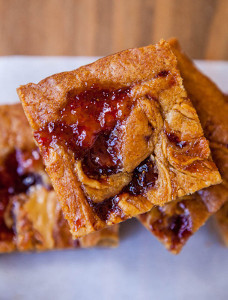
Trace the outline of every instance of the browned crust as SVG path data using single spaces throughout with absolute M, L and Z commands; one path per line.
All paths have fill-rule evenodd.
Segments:
M 213 159 L 218 167 L 223 179 L 223 183 L 200 191 L 189 197 L 166 205 L 160 209 L 162 215 L 157 213 L 158 208 L 153 208 L 149 213 L 139 217 L 144 226 L 152 232 L 165 246 L 169 250 L 174 253 L 179 253 L 183 246 L 191 235 L 195 233 L 206 221 L 214 213 L 228 200 L 228 151 L 227 147 L 228 143 L 228 124 L 227 120 L 228 112 L 228 104 L 223 93 L 219 89 L 209 78 L 204 75 L 196 68 L 191 60 L 183 53 L 177 40 L 174 39 L 169 42 L 177 58 L 179 67 L 185 88 L 198 114 L 203 127 L 205 136 L 209 139 Z M 173 230 L 169 229 L 173 216 L 187 215 L 191 223 L 191 232 L 178 240 L 178 233 Z M 217 216 L 218 223 L 221 224 L 221 232 L 225 232 L 225 218 L 226 204 L 224 210 L 220 211 Z M 185 211 L 178 209 L 182 203 L 185 207 Z M 173 220 L 172 228 L 179 226 Z M 160 227 L 157 221 L 160 216 Z M 224 241 L 228 237 L 224 234 Z M 173 240 L 177 241 L 174 244 Z
M 5 212 L 6 224 L 14 227 L 14 235 L 11 240 L 2 238 L 0 241 L 0 253 L 16 251 L 39 251 L 82 247 L 86 248 L 98 246 L 113 247 L 117 246 L 119 241 L 118 230 L 118 225 L 85 237 L 79 240 L 73 240 L 67 221 L 64 219 L 63 214 L 55 193 L 51 188 L 41 187 L 36 186 L 31 189 L 28 194 L 21 193 L 10 197 L 8 206 Z M 16 104 L 12 105 L 6 105 L 0 106 L 0 131 L 1 135 L 0 142 L 0 169 L 4 161 L 5 157 L 15 149 L 21 149 L 29 151 L 36 148 L 29 125 L 23 111 L 21 104 Z M 41 164 L 36 171 L 44 171 L 44 166 Z
M 152 101 L 142 102 L 142 108 L 149 120 L 154 122 L 157 131 L 153 139 L 154 146 L 153 158 L 159 173 L 156 187 L 146 193 L 146 197 L 134 197 L 124 194 L 118 204 L 119 208 L 122 212 L 121 216 L 110 213 L 109 219 L 104 222 L 97 216 L 89 205 L 82 189 L 75 166 L 75 160 L 72 153 L 68 152 L 64 147 L 58 145 L 58 149 L 51 148 L 44 156 L 45 164 L 55 189 L 58 194 L 64 214 L 70 225 L 72 233 L 76 238 L 109 225 L 114 224 L 144 212 L 150 210 L 153 204 L 163 204 L 184 195 L 220 182 L 220 177 L 215 166 L 211 161 L 208 143 L 204 137 L 197 115 L 184 90 L 177 66 L 176 58 L 172 53 L 169 46 L 164 40 L 159 44 L 137 49 L 130 49 L 102 59 L 96 62 L 73 71 L 57 74 L 43 80 L 38 84 L 31 83 L 19 88 L 18 93 L 31 126 L 36 131 L 49 122 L 58 119 L 59 109 L 66 103 L 66 93 L 74 88 L 83 89 L 85 82 L 91 84 L 97 82 L 101 85 L 111 85 L 117 88 L 128 86 L 132 83 L 136 83 L 136 87 L 140 87 L 142 94 L 137 95 L 145 98 L 145 91 L 155 92 L 158 99 L 158 105 Z M 193 158 L 194 164 L 189 162 L 189 152 L 193 153 L 195 149 L 177 149 L 170 144 L 164 132 L 165 127 L 169 128 L 179 134 L 181 138 L 193 142 L 200 141 L 202 158 Z M 156 79 L 156 75 L 167 69 L 175 82 L 172 88 L 161 89 L 166 79 Z M 136 118 L 133 123 L 137 122 Z

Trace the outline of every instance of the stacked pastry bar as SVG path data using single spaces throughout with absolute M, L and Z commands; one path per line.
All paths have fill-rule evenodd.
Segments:
M 154 207 L 150 212 L 139 217 L 139 219 L 168 249 L 174 253 L 178 253 L 181 249 L 189 237 L 199 229 L 211 215 L 215 213 L 228 199 L 228 151 L 227 147 L 228 143 L 228 124 L 227 120 L 228 110 L 228 104 L 224 94 L 220 91 L 216 85 L 200 72 L 181 50 L 177 40 L 174 39 L 169 42 L 173 51 L 177 58 L 178 64 L 183 81 L 183 83 L 188 95 L 197 111 L 200 120 L 206 137 L 210 142 L 210 147 L 212 151 L 212 156 L 222 176 L 223 182 L 219 185 L 207 188 L 196 193 L 170 203 L 162 207 Z M 225 219 L 222 211 L 226 211 L 226 204 L 224 209 L 218 213 L 219 220 Z
M 0 106 L 0 212 L 0 252 L 8 252 L 16 250 L 22 251 L 35 250 L 41 250 L 82 247 L 92 247 L 97 245 L 114 246 L 118 244 L 118 227 L 110 227 L 102 231 L 97 232 L 77 240 L 73 240 L 68 224 L 64 218 L 54 190 L 46 173 L 37 147 L 34 143 L 29 125 L 22 109 L 21 104 Z
M 209 215 L 217 210 L 225 200 L 212 200 L 220 192 L 214 187 L 195 193 L 202 189 L 222 182 L 216 166 L 212 160 L 208 139 L 210 139 L 214 154 L 214 158 L 219 167 L 223 141 L 215 138 L 214 131 L 218 120 L 211 113 L 211 104 L 205 109 L 205 101 L 210 96 L 213 103 L 217 88 L 194 68 L 190 61 L 182 66 L 181 54 L 173 42 L 161 41 L 158 45 L 127 50 L 102 59 L 73 71 L 57 74 L 43 80 L 37 84 L 30 83 L 18 89 L 18 93 L 49 175 L 74 238 L 80 238 L 93 232 L 136 216 L 174 252 L 178 252 L 184 242 L 206 219 Z M 197 88 L 196 73 L 202 82 Z M 207 137 L 205 137 L 196 110 L 197 110 Z M 224 96 L 218 91 L 216 95 L 222 99 L 220 105 Z M 224 183 L 219 189 L 226 188 Z

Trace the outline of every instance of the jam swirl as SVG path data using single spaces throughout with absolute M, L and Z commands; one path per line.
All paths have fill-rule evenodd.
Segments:
M 101 220 L 106 221 L 109 219 L 110 215 L 114 213 L 116 216 L 120 216 L 123 221 L 126 218 L 120 207 L 118 205 L 121 195 L 126 194 L 133 196 L 144 195 L 149 189 L 154 187 L 157 179 L 158 179 L 158 174 L 156 169 L 153 163 L 149 157 L 148 157 L 134 170 L 131 182 L 126 186 L 122 190 L 119 194 L 115 196 L 105 200 L 99 203 L 94 203 L 92 200 L 88 199 L 87 200 L 90 205 Z
M 49 123 L 39 130 L 35 132 L 34 136 L 38 143 L 46 149 L 53 143 L 64 145 L 73 152 L 76 160 L 82 160 L 82 165 L 85 173 L 89 176 L 94 178 L 98 178 L 102 175 L 109 175 L 117 172 L 121 166 L 121 159 L 118 155 L 117 139 L 115 135 L 115 129 L 117 129 L 130 113 L 132 108 L 133 102 L 130 96 L 131 92 L 131 87 L 126 87 L 114 90 L 106 88 L 102 89 L 95 84 L 83 91 L 79 92 L 75 89 L 71 90 L 66 97 L 66 104 L 59 112 L 59 118 L 54 122 Z

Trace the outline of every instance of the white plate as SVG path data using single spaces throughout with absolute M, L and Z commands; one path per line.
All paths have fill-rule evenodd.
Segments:
M 167 252 L 161 244 L 135 220 L 131 220 L 121 225 L 120 246 L 116 249 L 99 249 L 58 251 L 35 254 L 21 254 L 17 253 L 6 255 L 0 255 L 0 299 L 6 300 L 11 299 L 74 299 L 83 300 L 92 299 L 97 300 L 110 299 L 153 299 L 157 300 L 166 299 L 204 300 L 228 299 L 228 249 L 223 248 L 211 221 L 198 231 L 189 241 L 180 255 L 174 256 Z M 85 57 L 2 57 L 0 61 L 0 103 L 12 103 L 18 101 L 15 90 L 19 85 L 29 82 L 37 82 L 43 78 L 56 72 L 73 69 L 83 64 L 92 62 L 95 58 Z M 228 62 L 207 62 L 198 61 L 197 63 L 224 91 L 228 92 L 227 80 L 228 76 Z

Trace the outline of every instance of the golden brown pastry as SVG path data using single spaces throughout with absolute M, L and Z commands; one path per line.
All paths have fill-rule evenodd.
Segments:
M 54 187 L 59 197 L 64 214 L 70 225 L 72 234 L 76 237 L 80 237 L 91 232 L 122 221 L 150 210 L 154 204 L 160 205 L 203 188 L 220 182 L 220 176 L 211 158 L 208 142 L 205 138 L 197 115 L 183 87 L 176 60 L 167 42 L 161 41 L 158 45 L 128 50 L 101 59 L 91 64 L 70 72 L 57 74 L 43 80 L 37 84 L 30 83 L 19 88 L 18 92 L 35 137 Z
M 0 252 L 10 252 L 16 250 L 22 251 L 37 250 L 43 250 L 80 247 L 92 247 L 97 245 L 108 246 L 116 246 L 118 243 L 118 226 L 111 227 L 104 231 L 93 233 L 78 240 L 73 240 L 67 221 L 64 219 L 62 211 L 48 177 L 46 173 L 38 150 L 33 140 L 32 133 L 23 111 L 21 104 L 7 105 L 0 106 Z
M 199 229 L 211 215 L 215 213 L 228 199 L 228 124 L 227 120 L 228 112 L 228 103 L 224 95 L 212 81 L 204 75 L 196 68 L 191 60 L 182 52 L 176 38 L 169 42 L 173 51 L 177 58 L 178 64 L 183 81 L 184 86 L 199 116 L 206 138 L 210 141 L 210 145 L 213 159 L 218 167 L 224 181 L 221 184 L 204 189 L 194 194 L 161 207 L 154 207 L 150 212 L 139 217 L 144 226 L 148 229 L 165 245 L 167 249 L 174 253 L 178 253 L 191 235 Z M 224 219 L 226 209 L 218 214 L 218 220 Z

